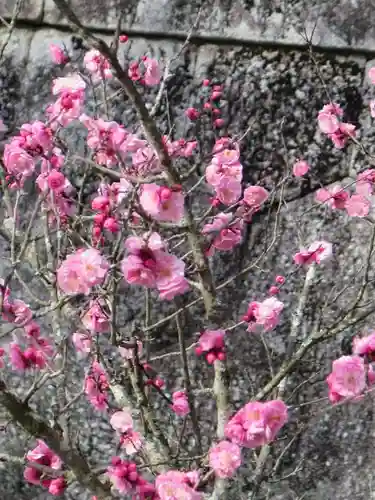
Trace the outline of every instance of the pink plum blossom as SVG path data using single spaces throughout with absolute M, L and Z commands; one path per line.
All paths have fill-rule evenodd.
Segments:
M 266 332 L 274 329 L 278 324 L 280 320 L 280 315 L 285 305 L 274 297 L 270 297 L 261 302 L 257 302 L 255 301 L 250 303 L 246 314 L 243 319 L 249 323 L 248 330 L 250 332 L 257 332 L 262 330 Z
M 143 444 L 143 439 L 140 433 L 131 429 L 121 435 L 120 440 L 120 444 L 122 449 L 124 449 L 127 455 L 132 455 L 138 452 L 142 448 Z
M 186 416 L 190 411 L 190 409 L 186 393 L 185 391 L 177 391 L 172 394 L 172 402 L 173 400 L 172 408 L 175 413 L 179 416 Z
M 119 457 L 112 457 L 111 464 L 107 469 L 107 474 L 114 488 L 122 494 L 126 495 L 132 493 L 131 498 L 138 498 L 154 498 L 154 486 L 141 477 L 141 475 L 137 471 L 137 467 L 135 463 L 123 460 Z
M 305 175 L 310 169 L 310 165 L 305 161 L 303 160 L 299 160 L 301 161 L 297 161 L 293 166 L 293 175 L 296 177 L 301 177 Z
M 328 242 L 324 241 L 314 241 L 307 249 L 303 248 L 297 253 L 293 257 L 294 262 L 299 265 L 305 265 L 313 263 L 317 263 L 319 264 L 328 259 L 332 256 L 332 244 Z
M 157 85 L 160 83 L 161 75 L 161 74 L 158 61 L 155 59 L 147 57 L 143 58 L 143 63 L 145 67 L 144 80 L 146 85 L 151 86 Z
M 103 79 L 108 79 L 112 77 L 112 73 L 109 61 L 101 54 L 99 50 L 95 49 L 92 49 L 85 53 L 84 60 L 84 64 L 87 70 L 92 74 L 94 81 L 97 81 Z
M 332 371 L 326 380 L 329 387 L 329 400 L 334 403 L 347 398 L 354 398 L 361 395 L 366 387 L 366 372 L 364 359 L 356 355 L 351 356 L 343 356 L 336 360 L 332 364 Z
M 93 406 L 98 410 L 105 410 L 108 405 L 108 393 L 109 383 L 105 372 L 101 364 L 96 361 L 95 360 L 92 364 L 90 372 L 85 378 L 85 393 L 88 399 Z
M 255 448 L 273 441 L 280 430 L 284 426 L 288 419 L 288 414 L 287 407 L 283 401 L 279 400 L 273 400 L 265 403 L 257 402 L 250 402 L 237 412 L 227 423 L 225 429 L 225 436 L 234 443 L 247 448 Z
M 243 201 L 250 207 L 259 206 L 263 204 L 267 200 L 269 196 L 269 192 L 261 186 L 248 186 L 244 191 L 243 197 Z
M 64 477 L 53 478 L 49 476 L 43 471 L 33 467 L 33 464 L 41 465 L 59 471 L 62 467 L 62 461 L 42 440 L 38 440 L 38 445 L 26 454 L 26 458 L 28 462 L 24 472 L 24 477 L 29 483 L 42 486 L 48 489 L 51 494 L 56 495 L 61 494 L 64 490 L 66 486 Z
M 109 321 L 109 317 L 107 313 L 103 310 L 103 305 L 100 301 L 96 300 L 91 300 L 88 310 L 85 313 L 82 318 L 82 323 L 86 329 L 93 333 L 101 333 L 108 332 L 110 328 Z
M 370 101 L 369 106 L 370 110 L 370 114 L 372 118 L 375 118 L 375 101 L 374 99 Z
M 225 345 L 224 344 L 225 330 L 205 330 L 201 335 L 199 339 L 199 345 L 203 352 L 208 352 L 214 349 L 221 348 Z
M 241 195 L 242 188 L 240 183 L 234 178 L 226 176 L 222 176 L 215 186 L 216 196 L 219 201 L 225 205 L 229 205 L 233 204 L 238 201 Z
M 375 179 L 375 169 L 367 169 L 357 175 L 355 190 L 357 195 L 358 194 L 365 196 L 370 196 L 374 193 Z
M 113 428 L 117 431 L 121 433 L 125 433 L 133 428 L 133 421 L 130 410 L 126 409 L 127 410 L 123 409 L 123 410 L 115 412 L 110 419 L 110 423 Z
M 350 195 L 339 185 L 337 184 L 327 189 L 323 188 L 317 190 L 315 197 L 318 202 L 326 204 L 334 210 L 336 209 L 341 210 L 345 209 L 346 203 Z
M 328 104 L 323 107 L 323 109 L 319 111 L 318 116 L 318 124 L 321 131 L 326 134 L 334 134 L 339 128 L 339 124 L 340 124 L 339 120 L 343 115 L 343 111 L 338 104 Z
M 122 272 L 127 282 L 153 288 L 157 288 L 160 294 L 160 298 L 170 300 L 177 295 L 185 293 L 189 288 L 188 282 L 184 276 L 185 268 L 185 263 L 180 259 L 160 249 L 164 247 L 158 234 L 154 232 L 147 241 L 137 237 L 129 237 L 125 243 L 126 249 L 127 247 L 131 254 L 124 258 L 121 265 Z
M 62 291 L 70 295 L 82 293 L 83 294 L 88 294 L 92 287 L 102 283 L 109 269 L 109 265 L 105 258 L 100 253 L 97 249 L 91 248 L 87 249 L 78 249 L 75 253 L 68 255 L 57 270 L 57 282 Z
M 159 186 L 156 184 L 144 184 L 141 193 L 139 200 L 143 210 L 157 221 L 168 221 L 177 223 L 181 221 L 184 213 L 184 195 L 179 191 L 173 190 L 164 186 Z
M 367 336 L 363 337 L 358 337 L 358 336 L 353 339 L 353 354 L 358 355 L 367 355 L 372 356 L 375 352 L 375 331 Z
M 229 478 L 233 477 L 236 471 L 241 464 L 241 450 L 238 445 L 224 440 L 211 448 L 209 452 L 209 464 L 214 471 L 216 476 L 222 478 Z
M 372 84 L 375 84 L 375 67 L 371 67 L 368 71 L 368 76 Z
M 209 249 L 207 253 L 208 255 L 212 255 L 215 249 L 223 251 L 230 251 L 241 242 L 242 236 L 243 222 L 239 219 L 235 219 L 232 214 L 218 213 L 211 223 L 205 224 L 202 230 L 202 234 L 212 235 Z
M 360 194 L 354 194 L 346 201 L 345 206 L 346 210 L 349 216 L 354 217 L 366 217 L 369 213 L 371 208 L 371 204 L 369 200 L 364 196 Z
M 68 74 L 67 76 L 54 79 L 53 82 L 52 91 L 53 95 L 60 95 L 66 93 L 78 93 L 83 92 L 86 88 L 86 83 L 78 73 L 73 74 Z
M 72 336 L 72 341 L 76 350 L 82 357 L 86 356 L 91 352 L 92 340 L 91 336 L 89 334 L 82 332 L 75 332 Z
M 338 129 L 332 134 L 328 134 L 333 143 L 336 148 L 340 149 L 344 148 L 347 142 L 350 137 L 355 137 L 356 133 L 356 129 L 353 124 L 345 123 L 340 123 Z
M 167 472 L 160 474 L 156 477 L 155 484 L 156 490 L 159 496 L 160 500 L 174 500 L 178 499 L 189 500 L 203 500 L 203 495 L 192 488 L 195 486 L 191 482 L 188 474 L 178 471 L 171 470 Z
M 50 48 L 49 46 L 51 58 L 54 63 L 59 65 L 64 64 L 69 60 L 67 56 L 62 48 L 55 44 L 50 44 Z

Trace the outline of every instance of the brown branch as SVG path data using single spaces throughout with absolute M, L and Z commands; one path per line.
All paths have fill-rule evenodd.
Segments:
M 15 395 L 8 391 L 3 380 L 0 378 L 0 405 L 4 407 L 10 414 L 15 421 L 23 427 L 23 429 L 36 438 L 42 439 L 47 445 L 52 450 L 57 454 L 68 468 L 74 473 L 75 477 L 80 484 L 87 488 L 101 500 L 109 500 L 114 498 L 110 491 L 110 485 L 103 483 L 97 478 L 84 458 L 77 452 L 71 448 L 67 447 L 58 431 L 52 428 L 33 412 L 29 406 L 18 399 Z

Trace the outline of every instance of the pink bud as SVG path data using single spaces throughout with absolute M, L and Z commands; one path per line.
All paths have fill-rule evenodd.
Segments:
M 65 55 L 64 50 L 57 45 L 51 43 L 50 48 L 50 52 L 52 61 L 57 64 L 65 64 L 69 60 L 67 56 Z
M 285 277 L 280 275 L 277 275 L 275 279 L 276 283 L 280 284 L 284 284 L 285 282 Z
M 209 103 L 207 101 L 204 105 L 204 109 L 210 110 L 212 107 L 213 106 Z
M 120 35 L 119 39 L 120 43 L 126 43 L 128 41 L 129 37 L 126 35 Z
M 63 186 L 65 182 L 65 178 L 63 174 L 61 172 L 54 170 L 52 170 L 49 174 L 47 178 L 47 181 L 49 188 L 53 190 L 57 190 Z
M 97 226 L 93 228 L 92 233 L 94 237 L 98 238 L 101 234 L 101 228 Z
M 222 95 L 221 91 L 214 91 L 211 96 L 212 101 L 213 100 L 219 100 Z
M 210 80 L 208 79 L 204 79 L 203 82 L 203 86 L 204 86 L 206 87 L 210 85 Z
M 209 364 L 213 364 L 216 359 L 216 355 L 213 353 L 211 352 L 206 355 L 206 359 Z
M 189 107 L 185 112 L 186 116 L 191 120 L 194 121 L 198 119 L 200 115 L 199 111 L 196 109 L 192 107 Z
M 220 352 L 219 352 L 217 356 L 218 360 L 223 361 L 226 359 L 226 354 L 222 351 Z
M 279 293 L 279 288 L 276 286 L 271 286 L 269 290 L 269 294 L 271 295 L 275 295 Z
M 224 120 L 221 118 L 219 118 L 214 121 L 214 126 L 217 128 L 221 128 L 224 124 Z
M 113 233 L 114 233 L 118 232 L 119 228 L 119 225 L 116 219 L 112 217 L 110 217 L 106 219 L 104 223 L 104 228 L 109 231 Z
M 106 214 L 102 213 L 101 213 L 94 215 L 94 221 L 95 225 L 100 226 L 102 226 L 104 223 L 106 219 Z
M 167 187 L 162 187 L 159 192 L 160 200 L 163 202 L 167 201 L 170 199 L 171 195 L 171 190 Z
M 213 109 L 213 115 L 215 116 L 219 116 L 221 114 L 221 110 L 217 108 Z
M 110 202 L 108 197 L 102 196 L 97 196 L 92 202 L 91 206 L 93 210 L 97 210 L 104 211 L 108 206 Z
M 133 482 L 137 481 L 138 477 L 138 476 L 137 472 L 130 472 L 128 475 L 128 479 L 132 482 Z
M 164 381 L 160 378 L 158 377 L 154 379 L 154 385 L 160 389 L 165 385 Z
M 202 355 L 203 351 L 202 347 L 199 346 L 195 348 L 195 352 L 197 355 L 198 356 Z

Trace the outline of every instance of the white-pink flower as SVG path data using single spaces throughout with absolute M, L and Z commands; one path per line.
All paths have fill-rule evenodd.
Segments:
M 274 297 L 270 297 L 261 302 L 257 302 L 255 301 L 250 303 L 246 314 L 243 319 L 249 323 L 248 330 L 250 332 L 257 332 L 262 330 L 266 332 L 274 329 L 278 324 L 280 320 L 280 314 L 284 307 L 283 303 Z
M 369 200 L 364 196 L 360 194 L 354 194 L 346 201 L 345 206 L 346 210 L 349 216 L 356 217 L 366 217 L 369 213 L 371 208 L 371 204 Z
M 361 395 L 366 387 L 366 370 L 364 360 L 362 357 L 355 355 L 351 356 L 343 356 L 333 362 L 331 374 L 326 378 L 329 389 L 329 397 L 332 402 L 337 402 L 346 398 L 354 398 Z
M 110 419 L 110 423 L 113 428 L 117 431 L 121 433 L 125 433 L 133 428 L 133 420 L 129 409 L 123 410 L 115 412 Z
M 310 165 L 305 161 L 303 160 L 299 160 L 301 161 L 297 161 L 293 166 L 293 175 L 296 177 L 301 177 L 305 175 L 310 169 Z
M 159 186 L 156 184 L 145 184 L 142 188 L 141 194 L 139 199 L 142 209 L 153 218 L 160 221 L 180 222 L 184 213 L 184 194 L 180 191 L 171 189 L 165 186 Z
M 232 478 L 241 463 L 241 449 L 237 444 L 226 441 L 221 441 L 210 449 L 209 454 L 209 463 L 215 473 L 215 475 L 221 478 Z

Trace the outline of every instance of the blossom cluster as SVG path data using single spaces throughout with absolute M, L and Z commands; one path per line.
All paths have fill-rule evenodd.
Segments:
M 138 237 L 129 237 L 125 242 L 125 246 L 128 251 L 128 255 L 122 260 L 121 269 L 126 281 L 131 284 L 135 284 L 144 286 L 148 288 L 156 288 L 161 299 L 170 300 L 176 296 L 184 293 L 190 288 L 184 275 L 185 271 L 185 264 L 182 260 L 166 251 L 165 244 L 158 233 L 153 233 L 150 235 L 146 235 L 142 238 Z

